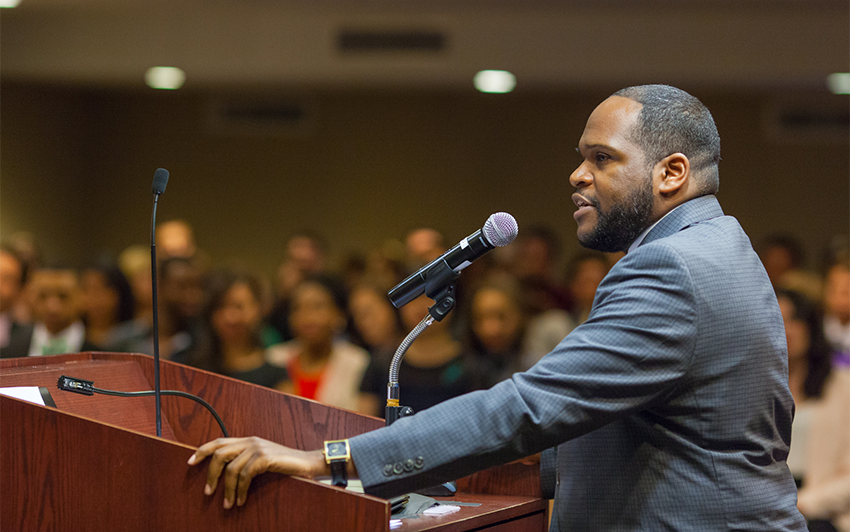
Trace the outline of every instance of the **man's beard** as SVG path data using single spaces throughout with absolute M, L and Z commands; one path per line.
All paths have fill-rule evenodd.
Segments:
M 597 200 L 588 198 L 593 204 L 597 211 L 597 223 L 593 230 L 583 239 L 578 239 L 584 247 L 604 252 L 614 252 L 625 251 L 649 225 L 654 199 L 651 179 L 646 179 L 632 194 L 623 201 L 613 206 L 605 213 L 601 212 Z

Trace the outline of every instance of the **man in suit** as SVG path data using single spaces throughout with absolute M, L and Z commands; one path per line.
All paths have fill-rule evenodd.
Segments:
M 543 463 L 557 463 L 554 530 L 695 530 L 804 531 L 806 526 L 796 507 L 796 490 L 785 460 L 789 449 L 793 403 L 787 384 L 787 360 L 782 321 L 771 285 L 745 233 L 735 219 L 724 215 L 714 195 L 718 187 L 719 137 L 709 111 L 694 97 L 670 86 L 641 86 L 618 91 L 592 112 L 577 148 L 583 160 L 571 176 L 579 242 L 592 249 L 627 252 L 600 284 L 589 318 L 533 367 L 487 390 L 461 396 L 376 431 L 351 438 L 348 471 L 359 475 L 368 494 L 393 496 L 544 450 Z M 206 492 L 213 492 L 224 469 L 225 507 L 244 503 L 251 477 L 267 470 L 312 477 L 329 470 L 320 451 L 296 451 L 256 439 L 221 440 L 203 445 L 189 461 L 194 465 L 212 454 Z

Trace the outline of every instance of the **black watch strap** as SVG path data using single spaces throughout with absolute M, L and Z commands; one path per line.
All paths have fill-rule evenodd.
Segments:
M 333 440 L 324 442 L 324 449 L 323 453 L 326 461 L 330 466 L 332 477 L 332 485 L 345 488 L 347 485 L 347 464 L 350 459 L 350 452 L 348 440 Z
M 347 487 L 347 463 L 343 461 L 333 461 L 330 465 L 332 477 L 332 485 L 344 488 Z

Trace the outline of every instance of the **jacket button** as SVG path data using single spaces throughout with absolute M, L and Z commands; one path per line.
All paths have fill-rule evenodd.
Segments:
M 384 466 L 382 471 L 383 475 L 388 477 L 392 475 L 393 473 L 393 466 L 389 464 L 388 464 Z
M 407 459 L 404 463 L 404 469 L 406 472 L 410 472 L 414 470 L 414 461 L 411 459 Z
M 394 463 L 392 470 L 395 474 L 399 475 L 404 472 L 404 468 L 403 463 L 399 462 L 395 464 Z
M 415 458 L 414 466 L 416 469 L 420 469 L 423 467 L 424 463 L 424 459 L 421 455 Z

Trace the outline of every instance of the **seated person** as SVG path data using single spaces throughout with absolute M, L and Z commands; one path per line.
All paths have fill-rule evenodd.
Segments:
M 466 338 L 470 349 L 488 371 L 487 380 L 490 385 L 510 377 L 513 373 L 522 370 L 523 344 L 527 316 L 523 307 L 520 287 L 512 278 L 505 276 L 495 276 L 485 281 L 472 292 Z
M 824 331 L 834 350 L 833 365 L 837 368 L 850 369 L 850 261 L 846 255 L 835 261 L 827 271 L 823 300 L 825 312 Z
M 85 341 L 85 327 L 81 318 L 80 286 L 77 272 L 72 268 L 62 265 L 44 266 L 33 272 L 30 283 L 31 305 L 35 321 L 30 327 L 29 341 L 3 351 L 3 358 L 64 354 L 92 350 L 97 348 Z
M 389 301 L 386 290 L 373 283 L 361 282 L 351 293 L 349 300 L 349 308 L 355 330 L 371 357 L 370 365 L 388 368 L 394 355 L 404 336 L 399 312 Z M 361 395 L 360 411 L 368 415 L 383 416 L 384 397 L 365 393 Z
M 31 335 L 31 331 L 24 323 L 20 323 L 16 317 L 14 311 L 15 306 L 22 297 L 27 280 L 28 265 L 15 250 L 4 245 L 0 249 L 0 350 L 5 350 L 11 345 L 14 352 L 16 343 L 29 343 L 28 334 L 22 334 L 23 329 L 27 329 Z
M 286 392 L 334 406 L 351 410 L 359 410 L 359 390 L 362 377 L 369 362 L 369 354 L 341 337 L 347 326 L 345 291 L 340 283 L 328 276 L 317 274 L 306 278 L 295 287 L 291 295 L 289 323 L 294 339 L 268 348 L 267 359 L 270 363 L 286 368 L 289 378 L 280 389 Z
M 132 320 L 135 308 L 135 302 L 130 284 L 118 266 L 110 258 L 103 258 L 84 269 L 81 276 L 82 296 L 82 309 L 83 317 L 86 328 L 86 341 L 103 349 L 108 349 L 114 339 L 114 335 L 117 327 Z
M 258 276 L 248 273 L 223 270 L 213 275 L 210 285 L 209 296 L 202 314 L 204 333 L 187 358 L 188 363 L 197 367 L 256 384 L 274 388 L 281 385 L 287 378 L 286 369 L 269 363 L 266 359 L 266 353 L 261 339 L 263 311 L 269 299 L 267 287 Z
M 462 344 L 453 338 L 450 333 L 452 313 L 440 322 L 435 322 L 421 333 L 408 349 L 399 369 L 400 405 L 413 408 L 417 412 L 453 397 L 486 387 L 486 372 L 473 354 L 464 350 Z M 381 405 L 385 405 L 389 375 L 389 361 L 373 359 L 363 379 L 362 392 L 373 396 Z M 424 295 L 402 307 L 400 311 L 405 329 L 410 331 L 424 318 L 433 301 Z
M 809 445 L 813 442 L 809 436 L 812 417 L 821 396 L 831 369 L 831 351 L 822 331 L 822 322 L 820 313 L 813 302 L 797 291 L 777 290 L 777 297 L 785 328 L 788 353 L 789 387 L 795 402 L 796 411 L 792 426 L 792 443 L 787 461 L 788 466 L 794 476 L 798 486 L 805 484 L 805 459 Z
M 198 260 L 181 257 L 172 257 L 164 260 L 158 266 L 158 280 L 159 351 L 162 358 L 180 362 L 184 362 L 199 333 L 199 319 L 204 293 L 205 273 Z M 135 320 L 120 327 L 116 334 L 116 341 L 109 348 L 116 351 L 154 354 L 152 324 L 139 320 Z
M 835 369 L 826 385 L 822 397 L 812 417 L 807 454 L 805 482 L 798 494 L 798 509 L 806 517 L 810 532 L 850 532 L 850 369 Z

